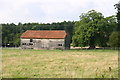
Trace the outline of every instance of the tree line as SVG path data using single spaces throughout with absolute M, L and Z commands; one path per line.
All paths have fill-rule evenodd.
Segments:
M 112 15 L 108 17 L 104 17 L 103 14 L 94 10 L 91 10 L 86 13 L 82 13 L 79 17 L 80 17 L 80 20 L 78 21 L 66 21 L 54 23 L 35 23 L 26 23 L 22 24 L 22 23 L 17 24 L 17 25 L 13 23 L 9 24 L 1 24 L 2 26 L 2 45 L 3 47 L 8 46 L 12 46 L 16 47 L 20 46 L 20 38 L 21 34 L 27 30 L 65 30 L 70 36 L 71 42 L 73 46 L 77 46 L 82 47 L 89 46 L 90 49 L 94 49 L 96 46 L 103 47 L 120 47 L 120 28 L 120 1 L 119 3 L 115 5 L 115 7 L 117 10 L 117 15 Z
M 8 46 L 7 47 L 11 46 L 9 47 L 16 47 L 20 46 L 20 37 L 22 33 L 28 30 L 64 30 L 70 35 L 71 41 L 72 39 L 73 31 L 73 27 L 75 22 L 73 21 L 62 21 L 64 22 L 50 23 L 52 24 L 48 23 L 44 24 L 46 23 L 27 23 L 21 24 L 23 23 L 18 23 L 17 25 L 13 23 L 9 24 L 1 24 L 2 26 L 2 46 L 4 47 Z

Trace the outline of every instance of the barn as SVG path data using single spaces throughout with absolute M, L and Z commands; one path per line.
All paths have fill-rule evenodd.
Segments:
M 63 30 L 27 30 L 27 31 L 23 33 L 20 37 L 21 41 L 21 48 L 24 49 L 70 49 L 70 38 L 68 33 L 67 33 Z

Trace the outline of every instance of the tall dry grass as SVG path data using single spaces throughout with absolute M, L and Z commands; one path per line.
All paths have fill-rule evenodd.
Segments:
M 6 49 L 6 48 L 2 50 L 2 56 L 3 54 L 2 60 L 3 72 L 2 77 L 7 78 L 117 78 L 118 76 L 118 51 L 116 50 L 63 50 L 65 51 L 57 50 L 28 50 L 10 49 Z

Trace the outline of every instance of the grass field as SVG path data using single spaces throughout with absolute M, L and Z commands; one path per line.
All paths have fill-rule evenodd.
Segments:
M 57 50 L 27 50 L 13 49 L 3 48 L 2 51 L 2 68 L 3 72 L 2 77 L 5 78 L 118 78 L 118 51 L 116 50 L 63 50 L 65 51 Z

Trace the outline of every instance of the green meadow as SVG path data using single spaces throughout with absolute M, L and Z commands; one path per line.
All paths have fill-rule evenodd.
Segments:
M 2 77 L 5 78 L 118 78 L 118 51 L 116 50 L 32 50 L 26 49 L 26 50 L 10 48 L 3 48 L 2 51 Z

